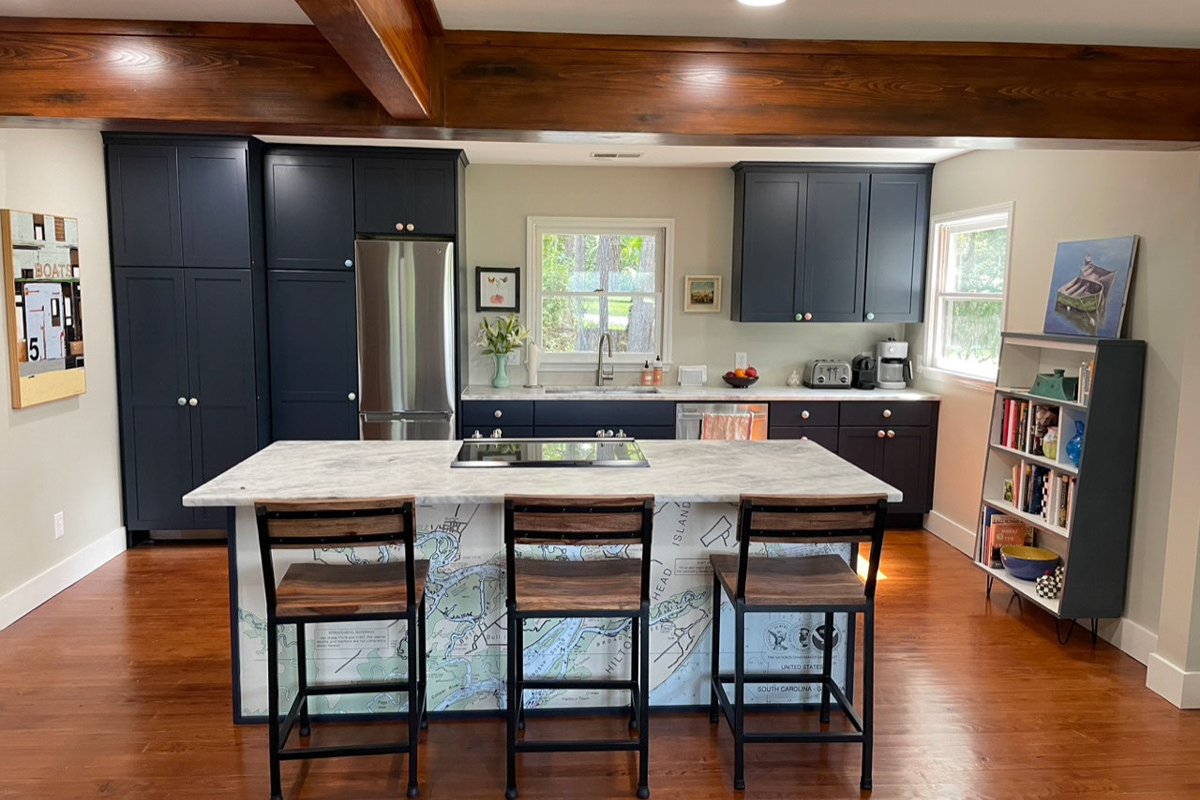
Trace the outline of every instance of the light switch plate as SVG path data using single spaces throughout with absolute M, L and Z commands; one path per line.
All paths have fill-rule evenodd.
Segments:
M 521 351 L 517 350 L 513 350 L 508 353 L 507 362 L 510 365 L 519 365 L 521 362 Z
M 749 366 L 748 361 L 748 357 L 746 352 L 735 352 L 734 369 L 745 369 Z
M 55 512 L 53 519 L 54 521 L 54 535 L 56 539 L 61 538 L 65 533 L 64 512 Z

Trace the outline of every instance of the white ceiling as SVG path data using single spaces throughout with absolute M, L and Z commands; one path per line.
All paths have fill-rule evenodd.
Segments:
M 968 151 L 964 149 L 897 148 L 739 147 L 682 146 L 666 145 L 640 146 L 593 144 L 528 143 L 475 141 L 453 142 L 429 140 L 365 139 L 342 137 L 313 137 L 259 136 L 264 141 L 278 143 L 354 145 L 358 146 L 463 148 L 471 164 L 499 164 L 595 166 L 599 168 L 642 167 L 728 167 L 739 161 L 923 163 L 934 163 Z M 643 153 L 641 158 L 599 162 L 590 158 L 591 153 Z
M 781 6 L 760 9 L 740 5 L 734 0 L 435 0 L 447 28 L 742 37 L 965 41 L 1017 41 L 1200 47 L 1200 2 L 1196 0 L 833 0 L 790 0 Z M 293 0 L 0 0 L 0 15 L 248 22 L 307 23 L 307 18 Z

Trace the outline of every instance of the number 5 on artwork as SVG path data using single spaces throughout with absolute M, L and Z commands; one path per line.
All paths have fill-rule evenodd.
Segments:
M 38 337 L 32 335 L 28 340 L 29 361 L 36 361 L 40 360 L 41 352 L 38 342 Z

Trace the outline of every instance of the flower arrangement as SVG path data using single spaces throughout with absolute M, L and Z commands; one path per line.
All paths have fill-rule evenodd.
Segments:
M 521 323 L 516 314 L 511 314 L 506 317 L 498 317 L 491 323 L 485 318 L 481 321 L 475 341 L 476 345 L 482 348 L 482 353 L 488 355 L 503 356 L 523 346 L 530 337 L 530 332 Z

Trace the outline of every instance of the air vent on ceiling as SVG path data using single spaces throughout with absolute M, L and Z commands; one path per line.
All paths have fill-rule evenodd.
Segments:
M 631 159 L 638 159 L 644 156 L 644 153 L 640 153 L 626 152 L 622 153 L 606 152 L 594 152 L 589 155 L 591 159 L 597 161 L 611 161 Z

